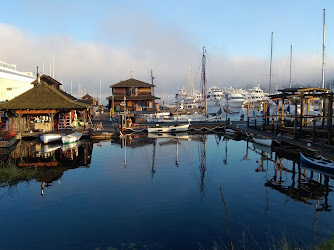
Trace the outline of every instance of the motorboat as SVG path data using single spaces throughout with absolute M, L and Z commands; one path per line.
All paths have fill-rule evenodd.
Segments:
M 232 108 L 242 108 L 243 102 L 244 104 L 245 99 L 243 96 L 243 91 L 242 89 L 238 89 L 230 88 L 226 90 L 225 95 L 225 105 L 227 105 L 231 107 Z
M 224 97 L 223 92 L 220 88 L 216 86 L 211 86 L 207 92 L 207 106 L 219 106 L 220 108 L 221 102 L 221 101 L 223 98 Z
M 300 160 L 303 162 L 310 164 L 314 166 L 329 169 L 333 169 L 334 171 L 334 161 L 330 160 L 327 159 L 320 155 L 321 156 L 315 156 L 304 155 L 301 151 L 300 156 Z
M 75 132 L 67 135 L 63 135 L 61 138 L 63 144 L 71 143 L 76 142 L 79 140 L 80 140 L 80 139 L 82 135 L 83 134 L 79 132 Z
M 187 124 L 178 125 L 160 126 L 160 124 L 156 124 L 156 126 L 152 127 L 148 127 L 147 129 L 148 133 L 169 133 L 184 132 L 188 131 L 190 125 L 189 123 Z
M 259 107 L 261 106 L 261 102 L 269 99 L 268 97 L 268 93 L 266 93 L 261 89 L 259 85 L 257 86 L 256 86 L 247 90 L 243 95 L 243 96 L 245 99 L 243 106 L 249 105 L 252 107 Z
M 60 141 L 62 138 L 62 134 L 56 133 L 46 133 L 48 134 L 44 134 L 40 135 L 40 140 L 45 144 L 51 143 L 53 142 Z

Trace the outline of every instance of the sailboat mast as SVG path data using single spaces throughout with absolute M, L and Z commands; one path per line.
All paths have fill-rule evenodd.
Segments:
M 292 86 L 292 73 L 291 75 L 292 71 L 292 45 L 290 45 L 290 70 L 289 85 L 290 89 Z
M 271 47 L 270 62 L 270 66 L 269 81 L 269 94 L 273 93 L 272 92 L 271 90 L 272 90 L 271 84 L 272 86 L 272 62 L 273 46 L 273 32 L 271 32 Z
M 322 59 L 322 88 L 323 88 L 327 87 L 325 85 L 325 9 L 323 9 L 323 42 Z
M 207 103 L 206 86 L 206 56 L 205 54 L 206 50 L 204 46 L 203 47 L 202 64 L 202 71 L 201 78 L 202 82 L 201 84 L 202 98 L 204 99 L 205 115 L 207 112 Z
M 155 112 L 155 104 L 154 89 L 154 81 L 155 77 L 153 75 L 153 70 L 151 70 L 151 76 L 152 90 L 152 100 L 153 112 Z

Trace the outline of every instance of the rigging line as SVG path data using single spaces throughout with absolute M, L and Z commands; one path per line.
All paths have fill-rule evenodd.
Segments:
M 216 82 L 215 76 L 211 62 L 212 61 L 208 59 L 208 56 L 207 58 L 207 62 L 209 66 L 210 70 L 209 72 L 211 75 L 214 83 L 215 82 Z M 219 84 L 215 84 L 216 86 Z

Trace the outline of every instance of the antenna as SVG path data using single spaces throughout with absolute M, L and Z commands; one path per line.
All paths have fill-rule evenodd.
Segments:
M 53 70 L 52 74 L 52 78 L 54 78 L 54 75 L 55 71 L 54 73 L 55 69 L 54 71 L 55 59 L 55 51 L 53 54 L 53 68 L 52 72 Z

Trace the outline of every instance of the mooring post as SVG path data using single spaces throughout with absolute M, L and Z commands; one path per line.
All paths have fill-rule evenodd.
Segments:
M 328 145 L 331 145 L 332 139 L 332 126 L 333 110 L 333 92 L 331 92 L 329 97 L 328 114 L 328 123 L 327 121 L 328 129 Z
M 293 103 L 295 104 L 295 112 L 294 127 L 294 139 L 297 139 L 297 121 L 298 123 L 297 118 L 297 102 Z
M 316 116 L 313 120 L 313 124 L 312 137 L 313 143 L 316 139 Z

